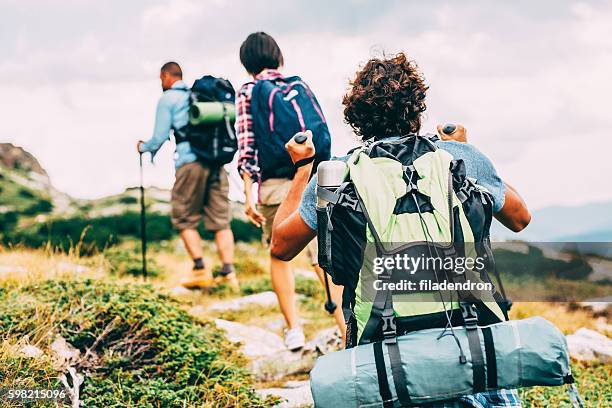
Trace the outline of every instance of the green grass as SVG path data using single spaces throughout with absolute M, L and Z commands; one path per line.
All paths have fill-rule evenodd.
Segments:
M 573 361 L 572 366 L 573 374 L 576 380 L 578 390 L 584 401 L 586 407 L 608 407 L 612 406 L 612 369 L 612 365 L 610 364 L 579 362 Z M 572 407 L 566 387 L 535 387 L 519 390 L 524 407 Z
M 20 214 L 28 216 L 51 212 L 52 206 L 49 196 L 42 192 L 31 189 L 16 182 L 10 176 L 6 176 L 1 179 L 0 190 L 0 206 L 4 206 L 8 207 L 13 211 L 18 211 Z
M 226 341 L 222 333 L 211 323 L 196 320 L 185 312 L 177 301 L 157 293 L 148 285 L 119 286 L 113 283 L 90 280 L 58 280 L 42 282 L 22 287 L 0 287 L 0 341 L 4 344 L 17 344 L 25 339 L 45 351 L 57 333 L 81 351 L 81 357 L 89 350 L 89 356 L 76 363 L 77 372 L 88 373 L 82 388 L 83 406 L 102 407 L 221 407 L 228 406 L 263 407 L 272 405 L 273 400 L 263 400 L 254 392 L 251 376 L 244 367 L 245 361 L 234 345 Z M 24 386 L 50 388 L 59 387 L 58 373 L 48 361 L 21 357 L 16 353 L 0 352 L 0 378 L 9 378 L 10 384 L 20 384 Z

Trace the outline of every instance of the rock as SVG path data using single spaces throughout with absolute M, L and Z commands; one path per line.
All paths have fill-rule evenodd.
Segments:
M 257 391 L 261 396 L 274 395 L 281 397 L 283 401 L 275 406 L 275 408 L 288 408 L 309 407 L 313 405 L 314 403 L 310 389 L 309 381 L 289 381 L 281 388 L 271 388 L 259 390 Z
M 193 316 L 198 317 L 206 316 L 207 309 L 203 306 L 201 305 L 197 305 L 192 307 L 187 312 Z
M 312 368 L 318 353 L 315 346 L 306 347 L 302 350 L 295 352 L 287 350 L 281 337 L 267 330 L 254 326 L 229 321 L 217 318 L 214 323 L 220 328 L 226 331 L 226 336 L 230 341 L 241 343 L 241 352 L 251 360 L 249 367 L 257 381 L 272 381 L 281 379 L 289 374 L 308 373 Z
M 612 307 L 612 295 L 607 297 L 588 299 L 584 301 L 579 303 L 581 307 L 589 309 L 595 314 L 610 314 Z
M 278 353 L 286 350 L 283 340 L 280 336 L 259 327 L 242 324 L 221 319 L 215 319 L 216 326 L 226 331 L 226 336 L 230 341 L 242 343 L 241 351 L 251 359 L 256 359 L 262 357 L 278 355 Z
M 232 311 L 239 310 L 254 305 L 270 307 L 275 306 L 279 303 L 274 292 L 270 291 L 267 291 L 229 300 L 217 302 L 210 306 L 207 310 L 215 312 Z
M 64 261 L 62 261 L 57 264 L 57 268 L 59 272 L 71 272 L 79 274 L 87 271 L 87 267 L 77 264 L 70 262 Z
M 598 360 L 604 363 L 612 363 L 612 339 L 595 331 L 585 328 L 581 328 L 574 333 L 566 337 L 571 357 L 572 357 L 578 360 Z
M 31 345 L 25 345 L 19 349 L 19 351 L 24 357 L 31 358 L 36 358 L 40 357 L 44 354 L 42 350 L 35 346 Z
M 334 326 L 330 328 L 321 330 L 322 331 L 317 332 L 311 341 L 308 342 L 305 347 L 305 350 L 316 352 L 319 355 L 326 354 L 330 352 L 339 350 L 342 346 L 342 339 L 338 328 Z
M 50 347 L 51 351 L 53 352 L 53 356 L 56 363 L 59 367 L 67 367 L 75 363 L 79 360 L 80 354 L 80 350 L 74 347 L 70 344 L 62 337 L 58 335 L 53 342 Z
M 271 331 L 276 332 L 280 332 L 284 329 L 286 328 L 286 324 L 285 320 L 281 316 L 281 318 L 265 322 L 264 324 L 264 328 Z M 303 326 L 311 321 L 303 318 L 299 318 L 298 320 L 298 324 L 302 326 Z
M 170 290 L 170 295 L 176 297 L 184 297 L 189 296 L 193 293 L 190 290 L 182 286 L 176 286 Z
M 310 372 L 316 360 L 317 354 L 311 351 L 304 349 L 299 351 L 293 352 L 286 349 L 283 344 L 283 351 L 254 360 L 250 363 L 250 368 L 256 380 L 261 381 L 276 381 L 290 375 L 301 374 L 306 374 Z
M 12 274 L 23 274 L 29 272 L 26 268 L 19 266 L 0 265 L 0 277 L 5 276 Z

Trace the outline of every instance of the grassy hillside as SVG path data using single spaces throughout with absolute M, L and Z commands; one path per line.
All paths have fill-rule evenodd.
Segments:
M 51 186 L 40 181 L 38 175 L 18 170 L 0 167 L 0 243 L 6 246 L 16 246 L 21 245 L 33 248 L 48 246 L 66 251 L 76 249 L 82 254 L 92 254 L 126 241 L 140 239 L 140 216 L 139 189 L 130 188 L 120 194 L 93 200 L 75 200 L 56 192 Z M 169 201 L 170 195 L 169 191 L 152 187 L 146 190 L 147 232 L 148 242 L 157 243 L 177 237 L 171 225 L 169 215 L 170 205 Z M 233 203 L 235 216 L 232 222 L 232 227 L 237 241 L 254 241 L 259 239 L 260 231 L 241 217 L 242 209 L 240 203 Z M 202 227 L 201 232 L 204 237 L 211 238 L 211 234 L 205 232 Z
M 252 392 L 253 387 L 279 386 L 283 382 L 255 383 L 245 368 L 245 360 L 209 321 L 216 317 L 260 327 L 272 327 L 276 333 L 282 334 L 282 326 L 276 326 L 281 316 L 277 306 L 209 312 L 207 306 L 240 296 L 271 290 L 265 251 L 251 244 L 239 244 L 237 248 L 237 269 L 241 282 L 239 295 L 222 287 L 210 292 L 194 292 L 181 297 L 180 301 L 165 295 L 191 267 L 184 251 L 173 240 L 166 245 L 153 247 L 151 255 L 160 273 L 143 286 L 141 278 L 124 272 L 134 260 L 110 252 L 89 257 L 82 257 L 44 250 L 17 249 L 0 251 L 0 265 L 10 266 L 14 272 L 0 274 L 0 370 L 0 386 L 13 385 L 52 387 L 58 385 L 58 378 L 66 370 L 53 362 L 50 346 L 58 334 L 79 350 L 80 354 L 74 365 L 79 373 L 87 374 L 81 391 L 85 406 L 163 407 L 272 406 L 271 400 L 264 401 Z M 516 319 L 539 315 L 551 321 L 567 335 L 584 326 L 611 336 L 609 325 L 585 310 L 558 303 L 529 302 L 515 304 L 511 314 Z M 572 366 L 587 407 L 609 406 L 612 402 L 609 384 L 612 379 L 612 364 L 573 362 Z M 298 276 L 296 288 L 301 297 L 299 306 L 307 337 L 311 338 L 320 329 L 333 326 L 333 320 L 323 311 L 324 294 L 317 280 Z M 520 391 L 525 407 L 570 407 L 567 391 L 562 387 L 536 387 Z M 34 345 L 45 353 L 39 358 L 27 358 L 18 352 L 25 345 Z M 204 250 L 208 259 L 214 259 L 214 246 L 207 244 Z M 294 263 L 297 268 L 308 268 L 305 256 Z M 308 374 L 303 372 L 288 379 L 308 379 Z M 129 251 L 124 242 L 116 251 Z M 186 310 L 198 310 L 196 319 Z

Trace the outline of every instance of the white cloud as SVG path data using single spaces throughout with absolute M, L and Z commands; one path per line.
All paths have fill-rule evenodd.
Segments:
M 3 117 L 11 119 L 0 121 L 0 137 L 24 146 L 42 160 L 57 187 L 77 196 L 90 197 L 112 193 L 137 183 L 137 157 L 134 152 L 135 140 L 149 136 L 159 89 L 156 70 L 168 59 L 179 60 L 190 81 L 203 72 L 228 77 L 237 87 L 247 79 L 238 59 L 239 44 L 249 32 L 263 29 L 276 36 L 285 53 L 286 73 L 298 73 L 311 84 L 325 110 L 334 138 L 334 153 L 341 154 L 356 142 L 342 119 L 341 97 L 358 65 L 374 53 L 406 50 L 419 64 L 431 86 L 424 130 L 431 130 L 439 122 L 458 121 L 467 125 L 472 142 L 492 158 L 502 175 L 513 181 L 533 206 L 612 199 L 612 190 L 603 188 L 605 174 L 612 174 L 612 161 L 605 159 L 612 146 L 607 130 L 612 127 L 608 106 L 612 88 L 609 73 L 612 66 L 612 7 L 606 3 L 546 2 L 507 3 L 503 2 L 387 2 L 385 6 L 372 2 L 323 2 L 264 3 L 211 1 L 176 0 L 160 2 L 114 3 L 114 7 L 69 2 L 61 12 L 32 3 L 3 6 L 12 17 L 0 32 L 0 51 L 8 56 L 0 61 L 0 82 L 3 87 Z M 159 154 L 156 167 L 146 165 L 147 182 L 168 187 L 172 182 L 172 149 L 169 145 Z M 30 12 L 39 25 L 34 27 L 23 17 Z M 36 12 L 57 15 L 52 24 Z

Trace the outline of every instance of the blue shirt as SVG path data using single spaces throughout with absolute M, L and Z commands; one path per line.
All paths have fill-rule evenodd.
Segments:
M 451 141 L 437 141 L 436 145 L 450 153 L 454 159 L 462 159 L 465 164 L 467 177 L 475 178 L 478 184 L 484 187 L 491 192 L 493 199 L 493 212 L 499 212 L 504 205 L 505 189 L 503 182 L 496 172 L 495 168 L 489 159 L 477 149 L 473 146 L 469 144 Z M 316 201 L 316 177 L 313 177 L 303 193 L 299 209 L 300 216 L 308 226 L 313 230 L 317 230 Z M 347 156 L 339 160 L 348 160 Z
M 190 92 L 181 89 L 188 89 L 187 85 L 180 79 L 174 83 L 170 89 L 166 90 L 160 98 L 157 105 L 155 125 L 153 135 L 150 139 L 142 144 L 141 149 L 142 152 L 151 152 L 152 159 L 161 147 L 170 137 L 170 131 L 173 129 L 179 129 L 188 123 L 189 96 Z M 175 154 L 175 167 L 178 168 L 188 163 L 196 161 L 196 156 L 191 150 L 189 142 L 185 141 L 177 144 Z

